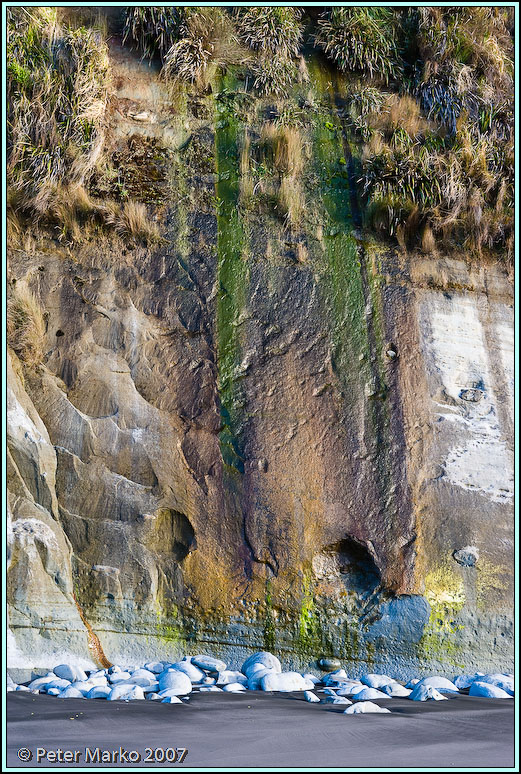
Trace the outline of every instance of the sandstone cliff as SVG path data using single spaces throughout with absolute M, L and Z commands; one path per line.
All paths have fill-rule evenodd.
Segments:
M 169 89 L 156 70 L 113 39 L 110 51 L 111 90 L 106 141 L 123 186 L 144 203 L 161 239 L 148 247 L 104 232 L 74 242 L 28 231 L 10 251 L 8 280 L 13 293 L 33 292 L 44 313 L 43 361 L 28 368 L 12 349 L 8 385 L 8 484 L 10 513 L 8 589 L 11 667 L 43 667 L 72 658 L 97 662 L 170 656 L 194 648 L 243 657 L 250 648 L 271 648 L 288 664 L 311 665 L 321 656 L 337 655 L 360 669 L 393 668 L 397 675 L 420 669 L 507 669 L 512 663 L 513 490 L 513 304 L 511 283 L 501 263 L 471 262 L 466 255 L 407 252 L 362 230 L 356 186 L 356 150 L 342 123 L 342 90 L 310 59 L 305 92 L 314 112 L 304 151 L 304 213 L 298 230 L 272 208 L 268 183 L 258 206 L 245 206 L 245 148 L 258 146 L 262 124 L 275 108 L 268 99 L 244 105 L 244 82 L 217 74 L 204 93 Z

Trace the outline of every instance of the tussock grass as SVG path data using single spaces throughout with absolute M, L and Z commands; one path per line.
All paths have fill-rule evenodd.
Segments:
M 242 41 L 251 48 L 268 55 L 286 58 L 297 57 L 302 39 L 301 11 L 293 7 L 249 7 L 242 9 L 237 7 L 236 12 L 237 27 L 239 35 Z
M 128 40 L 140 50 L 145 58 L 151 58 L 157 55 L 163 59 L 167 52 L 179 37 L 181 24 L 184 16 L 183 9 L 179 7 L 130 7 L 126 9 L 123 39 L 124 43 Z
M 296 176 L 292 175 L 287 175 L 282 178 L 278 194 L 280 211 L 289 226 L 294 228 L 298 226 L 301 221 L 305 206 L 305 197 L 300 182 Z
M 19 193 L 19 203 L 41 212 L 47 191 L 57 185 L 83 181 L 89 174 L 100 152 L 103 135 L 103 121 L 107 104 L 108 64 L 106 45 L 98 32 L 82 27 L 76 29 L 60 24 L 56 8 L 8 8 L 7 43 L 7 85 L 8 107 L 7 167 L 9 187 Z
M 350 8 L 334 7 L 323 12 L 318 22 L 318 30 L 316 36 L 316 42 L 341 70 L 361 72 L 387 81 L 399 77 L 402 71 L 401 59 L 398 46 L 398 17 L 394 12 L 384 8 Z
M 401 244 L 419 244 L 424 251 L 431 253 L 439 242 L 446 249 L 457 246 L 468 248 L 471 253 L 480 254 L 484 248 L 501 252 L 510 260 L 512 256 L 514 187 L 513 100 L 511 16 L 503 9 L 483 8 L 424 8 L 407 11 L 405 28 L 410 40 L 401 47 L 414 53 L 408 67 L 412 75 L 402 83 L 409 93 L 390 93 L 380 100 L 366 88 L 359 95 L 352 95 L 350 114 L 355 127 L 366 142 L 363 150 L 361 184 L 368 203 L 367 220 L 373 227 L 396 236 Z
M 264 157 L 269 165 L 274 167 L 280 174 L 299 176 L 302 172 L 304 164 L 304 141 L 299 128 L 268 121 L 261 126 L 260 143 Z
M 106 210 L 106 218 L 108 223 L 114 226 L 115 231 L 120 237 L 129 239 L 147 244 L 152 244 L 159 241 L 159 230 L 157 224 L 151 220 L 146 207 L 143 203 L 132 201 L 125 201 L 122 206 L 116 205 L 109 205 Z
M 38 300 L 34 294 L 25 287 L 16 287 L 7 303 L 7 340 L 9 345 L 15 352 L 21 361 L 29 368 L 33 368 L 43 361 L 46 328 L 42 309 Z
M 287 96 L 292 85 L 297 81 L 299 73 L 298 67 L 293 60 L 284 55 L 276 54 L 271 55 L 264 55 L 258 58 L 253 64 L 252 69 L 254 80 L 253 86 L 261 95 L 273 95 L 277 97 L 282 97 Z

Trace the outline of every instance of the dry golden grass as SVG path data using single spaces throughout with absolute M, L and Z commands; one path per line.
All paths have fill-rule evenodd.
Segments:
M 422 234 L 421 245 L 422 251 L 427 254 L 434 253 L 436 246 L 436 242 L 432 231 L 429 225 L 426 225 L 424 229 Z
M 142 203 L 134 201 L 126 201 L 121 207 L 112 205 L 107 207 L 107 222 L 111 225 L 113 225 L 116 232 L 121 238 L 129 238 L 137 242 L 142 242 L 149 244 L 157 242 L 160 239 L 158 225 L 150 219 L 146 206 Z
M 298 128 L 289 126 L 279 126 L 272 122 L 265 122 L 261 128 L 260 143 L 267 162 L 275 167 L 277 171 L 283 175 L 299 176 L 303 170 L 305 159 L 303 138 Z
M 306 263 L 308 258 L 308 251 L 305 244 L 303 242 L 299 241 L 296 248 L 296 257 L 298 262 L 302 264 Z
M 26 287 L 20 286 L 15 289 L 7 303 L 7 340 L 9 345 L 26 366 L 33 368 L 43 361 L 44 353 L 46 328 L 42 310 L 39 302 L 35 295 Z
M 279 205 L 288 225 L 295 228 L 301 221 L 305 205 L 305 198 L 302 189 L 298 180 L 295 176 L 289 175 L 283 177 L 280 185 L 279 194 Z

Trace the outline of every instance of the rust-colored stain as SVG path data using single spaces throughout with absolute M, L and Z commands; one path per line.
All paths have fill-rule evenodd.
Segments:
M 106 657 L 104 653 L 99 639 L 93 630 L 84 613 L 74 593 L 73 594 L 73 598 L 79 613 L 81 619 L 87 630 L 87 636 L 88 646 L 94 660 L 97 665 L 103 668 L 108 668 L 112 666 L 112 664 Z

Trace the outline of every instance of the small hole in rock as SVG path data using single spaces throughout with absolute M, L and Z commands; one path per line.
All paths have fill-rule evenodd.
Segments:
M 56 332 L 56 337 L 60 337 L 64 335 L 64 332 L 60 329 L 59 328 Z

